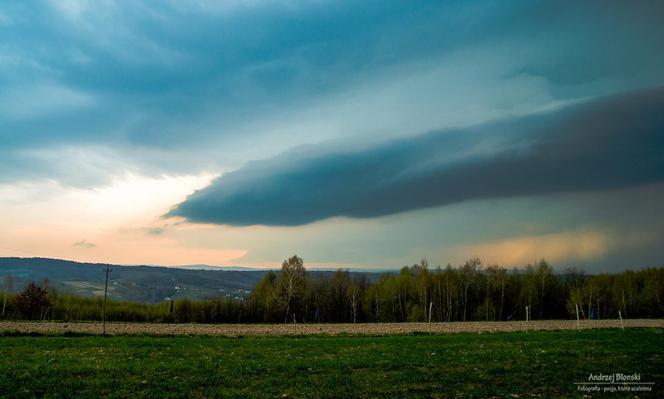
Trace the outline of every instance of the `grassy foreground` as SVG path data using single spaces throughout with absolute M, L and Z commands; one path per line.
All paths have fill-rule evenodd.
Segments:
M 656 382 L 652 393 L 639 393 L 638 397 L 662 397 L 664 380 L 664 331 L 660 329 L 606 330 L 535 332 L 524 333 L 423 335 L 374 337 L 272 337 L 258 338 L 121 336 L 115 337 L 81 336 L 0 336 L 0 397 L 244 397 L 582 397 L 574 382 L 585 382 L 590 373 L 641 373 L 641 381 Z M 634 397 L 634 394 L 614 393 L 610 397 Z

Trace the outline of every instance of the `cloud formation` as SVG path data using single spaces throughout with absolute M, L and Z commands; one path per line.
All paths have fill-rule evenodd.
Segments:
M 646 232 L 662 243 L 664 183 L 641 184 L 661 181 L 652 151 L 661 151 L 660 138 L 634 127 L 655 128 L 660 106 L 647 115 L 645 110 L 623 108 L 645 96 L 645 89 L 664 86 L 664 1 L 549 2 L 480 0 L 472 2 L 365 0 L 351 2 L 283 0 L 230 1 L 186 0 L 157 4 L 150 1 L 27 0 L 3 3 L 0 12 L 0 234 L 8 239 L 7 246 L 34 255 L 133 263 L 228 262 L 241 256 L 245 265 L 267 265 L 295 252 L 314 262 L 398 267 L 425 256 L 445 264 L 458 248 L 573 231 Z M 661 261 L 661 248 L 652 242 L 628 248 L 610 243 L 610 250 L 592 261 L 602 268 L 636 266 Z M 269 228 L 190 225 L 180 220 L 164 226 L 158 217 L 221 174 L 219 181 L 172 211 L 204 223 L 281 225 Z M 596 117 L 581 100 L 637 91 L 642 93 L 620 95 Z M 95 250 L 71 245 L 82 237 L 95 237 Z M 294 228 L 286 227 L 341 215 L 346 217 Z M 532 250 L 560 248 L 535 239 Z M 619 111 L 631 118 L 626 128 L 618 115 L 605 117 Z M 597 132 L 581 126 L 609 127 Z
M 146 0 L 89 2 L 75 0 L 42 2 L 30 0 L 3 4 L 0 31 L 0 184 L 47 179 L 69 185 L 97 187 L 126 172 L 156 176 L 164 173 L 195 174 L 205 170 L 233 170 L 250 159 L 263 159 L 298 145 L 359 136 L 382 139 L 394 127 L 403 135 L 485 120 L 557 101 L 664 84 L 662 48 L 664 6 L 659 2 L 632 4 L 610 1 L 567 6 L 517 1 L 508 4 L 491 2 L 412 2 L 406 5 L 398 1 L 327 2 L 287 1 L 178 2 L 156 5 Z
M 84 239 L 74 243 L 73 246 L 78 247 L 80 247 L 88 249 L 95 248 L 96 246 L 97 245 L 93 243 L 88 241 L 85 239 Z
M 664 180 L 664 119 L 661 112 L 664 107 L 664 87 L 611 96 L 572 105 L 560 110 L 507 120 L 475 127 L 429 133 L 415 138 L 394 140 L 380 145 L 359 150 L 325 150 L 320 148 L 302 147 L 269 160 L 255 162 L 218 178 L 207 188 L 197 191 L 169 212 L 167 216 L 181 216 L 192 222 L 234 225 L 300 225 L 332 217 L 368 218 L 469 200 L 609 189 L 642 185 Z
M 147 235 L 152 236 L 159 236 L 163 234 L 166 230 L 165 228 L 161 227 L 154 227 L 150 228 L 147 228 L 146 233 Z

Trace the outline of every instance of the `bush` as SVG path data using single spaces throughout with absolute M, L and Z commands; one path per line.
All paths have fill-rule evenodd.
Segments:
M 30 283 L 15 299 L 17 308 L 22 318 L 31 320 L 44 318 L 45 314 L 51 306 L 51 303 L 46 290 L 38 286 L 34 283 Z

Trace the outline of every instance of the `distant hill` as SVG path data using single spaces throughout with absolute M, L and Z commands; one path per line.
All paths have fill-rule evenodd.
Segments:
M 145 266 L 126 266 L 92 263 L 83 263 L 58 259 L 36 258 L 0 257 L 0 283 L 4 283 L 4 276 L 11 275 L 14 281 L 14 290 L 18 290 L 32 281 L 40 283 L 47 279 L 51 286 L 60 291 L 65 291 L 84 296 L 103 296 L 105 267 L 110 266 L 112 271 L 109 276 L 109 298 L 154 303 L 170 298 L 208 298 L 217 296 L 242 298 L 247 296 L 267 271 L 248 268 L 199 265 L 179 267 Z M 361 273 L 368 275 L 371 280 L 379 276 L 374 273 Z M 315 274 L 327 274 L 331 271 L 311 271 Z

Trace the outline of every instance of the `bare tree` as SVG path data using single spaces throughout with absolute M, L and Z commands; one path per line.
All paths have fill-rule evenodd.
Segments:
M 463 265 L 461 269 L 461 273 L 463 285 L 463 321 L 466 321 L 467 313 L 468 296 L 469 290 L 476 276 L 476 274 L 482 270 L 482 264 L 481 260 L 477 257 L 473 257 Z
M 453 277 L 457 274 L 450 264 L 448 264 L 445 270 L 446 292 L 446 298 L 447 320 L 448 322 L 452 322 L 453 314 L 452 289 L 457 285 L 451 283 L 450 278 Z M 457 278 L 455 277 L 455 281 Z
M 492 288 L 495 284 L 493 280 L 495 279 L 496 272 L 494 266 L 488 266 L 485 270 L 485 280 L 486 284 L 485 291 L 485 303 L 484 307 L 485 313 L 485 321 L 489 321 L 489 317 L 490 299 Z
M 416 289 L 418 294 L 419 302 L 418 304 L 420 309 L 422 309 L 425 321 L 426 321 L 428 305 L 430 301 L 429 288 L 431 284 L 431 279 L 429 271 L 429 265 L 427 260 L 424 257 L 419 264 L 415 265 L 411 268 L 413 275 Z
M 359 286 L 355 281 L 351 281 L 351 283 L 348 289 L 348 294 L 350 301 L 352 313 L 352 322 L 356 324 L 357 318 L 357 311 L 359 295 Z
M 525 304 L 529 307 L 527 308 L 532 310 L 532 305 L 533 297 L 536 297 L 537 291 L 538 281 L 534 265 L 528 264 L 525 269 L 525 273 L 523 283 L 521 287 L 522 291 L 520 295 Z
M 285 322 L 288 322 L 289 315 L 296 310 L 296 301 L 304 294 L 306 279 L 306 271 L 304 267 L 302 258 L 295 255 L 282 263 L 282 267 L 278 282 L 279 292 L 279 297 L 282 304 L 285 309 Z
M 503 318 L 504 301 L 505 295 L 505 286 L 508 280 L 507 270 L 501 267 L 500 267 L 498 271 L 498 277 L 497 277 L 499 281 L 501 292 L 500 304 L 499 315 L 499 320 L 502 320 Z

